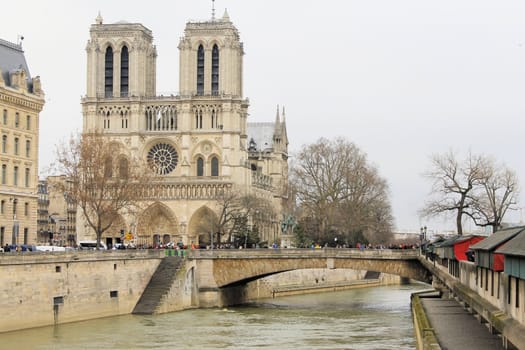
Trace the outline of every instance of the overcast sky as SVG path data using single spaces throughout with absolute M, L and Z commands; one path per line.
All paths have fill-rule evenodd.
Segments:
M 432 154 L 453 150 L 464 154 L 468 152 L 490 154 L 516 171 L 524 192 L 521 205 L 525 207 L 525 156 L 523 150 L 525 103 L 525 1 L 521 0 L 354 0 L 294 1 L 272 0 L 216 0 L 215 4 L 217 16 L 221 17 L 226 7 L 244 42 L 244 95 L 250 99 L 250 121 L 274 121 L 277 104 L 285 106 L 291 155 L 303 146 L 322 138 L 345 137 L 363 150 L 389 184 L 396 227 L 400 230 L 416 230 L 424 224 L 431 230 L 454 229 L 453 220 L 421 220 L 417 214 L 430 190 L 430 183 L 422 177 Z M 53 161 L 55 145 L 82 127 L 80 99 L 86 92 L 86 46 L 91 25 L 100 11 L 105 23 L 112 23 L 122 20 L 141 23 L 152 30 L 157 51 L 157 92 L 178 91 L 179 61 L 177 46 L 187 20 L 206 20 L 211 18 L 212 0 L 128 1 L 115 0 L 63 1 L 24 0 L 12 3 L 6 16 L 0 21 L 0 38 L 16 43 L 18 34 L 25 37 L 23 44 L 31 75 L 40 75 L 47 102 L 40 118 L 40 170 Z M 510 220 L 519 222 L 522 216 L 518 210 Z

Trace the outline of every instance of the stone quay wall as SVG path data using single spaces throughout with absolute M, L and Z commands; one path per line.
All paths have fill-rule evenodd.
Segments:
M 164 255 L 163 251 L 146 250 L 140 251 L 79 251 L 68 253 L 12 253 L 0 255 L 0 308 L 3 314 L 0 320 L 0 332 L 106 317 L 126 314 L 130 314 Z

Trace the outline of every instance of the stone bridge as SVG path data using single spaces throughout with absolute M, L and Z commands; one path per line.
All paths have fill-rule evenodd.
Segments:
M 200 307 L 222 306 L 233 304 L 242 299 L 242 289 L 245 284 L 256 279 L 274 274 L 292 270 L 316 268 L 363 270 L 381 272 L 430 283 L 432 278 L 430 272 L 419 263 L 417 250 L 368 250 L 323 248 L 325 249 L 258 249 L 236 250 L 193 250 L 188 253 L 188 258 L 192 263 Z

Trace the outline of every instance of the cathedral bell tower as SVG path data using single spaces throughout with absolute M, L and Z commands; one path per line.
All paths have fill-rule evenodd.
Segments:
M 237 29 L 230 20 L 226 10 L 222 18 L 203 22 L 191 22 L 187 23 L 184 34 L 179 43 L 180 57 L 180 75 L 179 90 L 181 95 L 213 96 L 226 95 L 242 98 L 242 62 L 244 51 Z
M 112 24 L 104 24 L 102 18 L 99 13 L 95 23 L 90 27 L 90 39 L 86 47 L 87 55 L 87 98 L 151 97 L 155 96 L 156 56 L 156 48 L 152 43 L 153 39 L 152 32 L 141 24 L 128 23 L 123 21 Z

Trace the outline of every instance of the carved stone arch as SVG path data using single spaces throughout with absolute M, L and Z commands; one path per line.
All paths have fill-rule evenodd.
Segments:
M 111 47 L 113 53 L 116 52 L 116 45 L 114 41 L 110 39 L 108 39 L 103 42 L 102 42 L 100 46 L 101 50 L 101 53 L 105 55 L 106 52 L 108 47 Z
M 218 217 L 216 213 L 211 209 L 207 206 L 203 206 L 195 211 L 191 217 L 188 227 L 188 234 L 190 242 L 197 244 L 207 244 L 211 243 L 211 232 L 215 233 L 217 229 Z
M 139 245 L 154 246 L 160 244 L 165 244 L 169 242 L 176 242 L 180 241 L 182 237 L 180 236 L 178 219 L 177 218 L 171 209 L 161 202 L 155 202 L 139 215 L 136 234 Z
M 126 46 L 128 50 L 128 52 L 130 52 L 132 48 L 132 44 L 127 40 L 129 39 L 119 39 L 115 44 L 116 50 L 118 50 L 118 52 L 122 52 L 121 51 L 124 46 Z
M 207 44 L 206 41 L 202 39 L 199 39 L 195 41 L 192 46 L 192 50 L 196 51 L 195 52 L 195 54 L 197 54 L 199 46 L 202 45 L 204 50 L 208 49 L 207 48 Z
M 118 214 L 116 218 L 114 220 L 109 229 L 104 232 L 101 237 L 103 242 L 105 243 L 106 239 L 109 238 L 115 238 L 120 237 L 120 230 L 124 229 L 125 230 L 127 229 L 127 225 L 122 215 Z M 104 227 L 107 223 L 107 221 L 103 220 L 102 219 L 102 224 Z
M 213 39 L 209 41 L 209 47 L 211 51 L 213 49 L 213 45 L 217 45 L 218 50 L 219 48 L 219 53 L 220 53 L 222 48 L 224 47 L 224 43 L 220 39 L 216 38 L 213 38 Z

